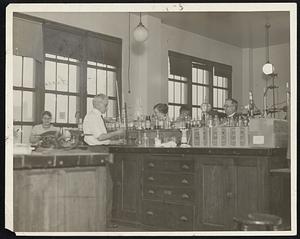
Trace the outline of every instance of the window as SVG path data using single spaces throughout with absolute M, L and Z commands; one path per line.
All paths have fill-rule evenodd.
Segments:
M 13 68 L 14 66 L 13 75 L 13 101 L 14 99 L 13 108 L 13 112 L 14 128 L 18 133 L 18 143 L 28 143 L 32 126 L 33 126 L 35 119 L 35 96 L 36 92 L 35 88 L 36 78 L 35 70 L 36 66 L 34 58 L 13 55 Z
M 102 93 L 108 96 L 109 99 L 108 104 L 108 110 L 106 113 L 106 117 L 116 117 L 117 113 L 117 107 L 116 86 L 117 76 L 116 67 L 114 66 L 103 64 L 98 62 L 88 61 L 87 70 L 87 113 L 92 109 L 92 100 L 95 95 Z
M 181 105 L 186 104 L 190 106 L 192 110 L 192 118 L 201 118 L 202 113 L 201 108 L 202 103 L 207 102 L 212 105 L 213 110 L 223 111 L 223 105 L 226 98 L 231 97 L 231 66 L 205 60 L 169 51 L 169 64 L 168 69 L 169 73 L 168 82 L 168 94 L 169 116 L 171 118 L 177 118 L 179 115 L 179 110 Z
M 69 124 L 76 123 L 75 115 L 80 109 L 79 85 L 80 79 L 79 75 L 80 71 L 80 66 L 78 60 L 66 57 L 59 56 L 45 53 L 45 99 L 44 110 L 49 110 L 52 114 L 53 122 L 56 123 Z

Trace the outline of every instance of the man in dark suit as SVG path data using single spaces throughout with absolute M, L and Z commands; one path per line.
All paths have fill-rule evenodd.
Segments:
M 227 118 L 231 118 L 237 120 L 239 116 L 239 114 L 237 112 L 238 107 L 238 103 L 235 99 L 231 98 L 229 98 L 225 100 L 225 103 L 223 107 L 225 111 L 225 113 Z

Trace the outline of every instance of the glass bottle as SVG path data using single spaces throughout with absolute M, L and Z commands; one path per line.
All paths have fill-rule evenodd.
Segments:
M 150 116 L 146 116 L 145 124 L 145 128 L 146 130 L 150 130 L 151 128 L 151 121 Z

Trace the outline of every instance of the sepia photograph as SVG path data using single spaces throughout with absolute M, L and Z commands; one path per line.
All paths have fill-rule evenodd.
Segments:
M 244 3 L 92 4 L 8 4 L 6 11 L 6 77 L 5 210 L 5 226 L 19 236 L 28 235 L 108 235 L 112 236 L 137 235 L 186 235 L 295 235 L 297 231 L 296 183 L 297 167 L 297 70 L 296 65 L 297 43 L 297 3 Z

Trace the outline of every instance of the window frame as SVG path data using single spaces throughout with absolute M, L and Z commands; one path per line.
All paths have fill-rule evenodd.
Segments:
M 172 51 L 168 50 L 168 60 L 170 63 L 170 57 L 176 57 L 184 59 L 190 62 L 190 72 L 187 76 L 188 92 L 188 96 L 187 105 L 191 108 L 191 112 L 193 119 L 194 117 L 193 112 L 193 108 L 200 108 L 200 105 L 194 105 L 192 99 L 193 101 L 193 90 L 192 92 L 193 85 L 208 87 L 208 101 L 211 105 L 213 110 L 222 111 L 223 109 L 217 107 L 213 107 L 214 97 L 213 93 L 214 89 L 223 89 L 228 91 L 228 98 L 231 98 L 232 94 L 232 66 L 195 57 Z M 202 84 L 197 82 L 193 82 L 193 68 L 202 69 L 208 71 L 208 84 Z M 228 82 L 227 83 L 227 87 L 214 86 L 214 76 L 219 77 L 226 77 Z M 227 71 L 223 76 L 219 76 L 221 74 L 215 75 L 215 68 L 217 67 L 221 69 L 224 67 Z M 172 65 L 168 64 L 168 91 L 169 93 L 169 82 L 173 81 L 169 76 L 172 75 L 171 66 Z M 177 104 L 169 101 L 169 95 L 168 97 L 168 105 L 176 105 L 180 106 L 183 104 Z
M 35 73 L 35 87 L 29 90 L 35 93 L 35 106 L 33 106 L 34 116 L 34 120 L 31 122 L 13 121 L 13 125 L 29 125 L 33 126 L 41 122 L 41 114 L 44 110 L 45 106 L 45 99 L 46 93 L 51 93 L 56 95 L 63 95 L 79 97 L 79 107 L 80 117 L 83 119 L 87 112 L 87 98 L 92 95 L 87 94 L 87 78 L 88 58 L 86 53 L 86 49 L 84 49 L 83 59 L 76 59 L 77 62 L 63 60 L 46 57 L 46 54 L 54 54 L 50 52 L 46 52 L 45 46 L 43 50 L 44 54 L 44 58 L 42 62 L 34 61 L 36 62 Z M 88 35 L 99 38 L 101 40 L 117 43 L 120 47 L 120 60 L 113 68 L 107 68 L 107 70 L 112 71 L 116 73 L 116 79 L 118 83 L 119 99 L 119 105 L 122 105 L 122 78 L 121 74 L 122 70 L 122 39 L 100 33 L 94 32 L 88 30 L 66 25 L 64 24 L 51 21 L 36 17 L 31 16 L 21 13 L 14 13 L 14 17 L 22 18 L 42 23 L 43 32 L 45 25 L 49 24 L 56 29 L 77 34 L 83 37 L 84 47 L 86 47 Z M 46 61 L 68 64 L 69 65 L 75 65 L 79 67 L 78 78 L 78 92 L 59 91 L 46 89 L 45 84 L 45 67 Z M 59 127 L 76 127 L 76 123 L 57 123 L 52 120 L 52 125 Z M 13 90 L 28 89 L 25 87 L 17 87 L 13 86 Z M 109 97 L 110 100 L 117 100 L 117 97 Z M 118 107 L 116 107 L 116 115 L 118 115 L 119 111 Z M 57 112 L 50 112 L 55 116 Z M 69 106 L 68 109 L 68 114 L 67 118 L 69 118 Z M 103 64 L 107 64 L 111 65 L 112 64 L 103 62 Z M 42 41 L 45 41 L 44 36 Z M 68 80 L 69 82 L 69 75 Z

